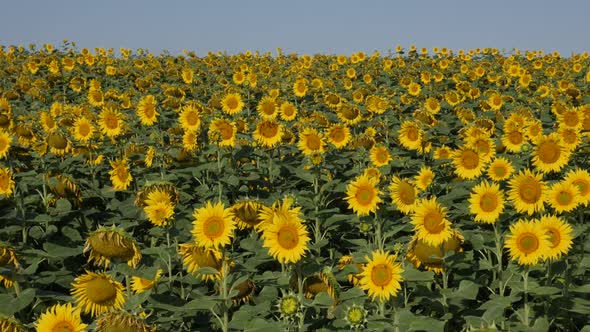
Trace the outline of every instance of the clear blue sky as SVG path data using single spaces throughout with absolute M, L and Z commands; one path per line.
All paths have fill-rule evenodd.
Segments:
M 21 45 L 51 43 L 58 46 L 64 38 L 76 42 L 79 48 L 108 47 L 145 48 L 157 54 L 165 49 L 175 54 L 185 48 L 201 55 L 209 51 L 242 52 L 246 50 L 272 51 L 281 46 L 285 52 L 343 54 L 359 51 L 371 52 L 377 50 L 384 52 L 399 44 L 408 47 L 412 44 L 422 47 L 447 47 L 454 50 L 481 47 L 540 49 L 549 52 L 556 50 L 565 55 L 575 52 L 590 51 L 590 29 L 587 23 L 590 11 L 590 1 L 526 0 L 448 0 L 430 1 L 306 0 L 283 1 L 279 0 L 206 1 L 72 0 L 14 0 L 3 3 L 0 19 L 0 45 Z

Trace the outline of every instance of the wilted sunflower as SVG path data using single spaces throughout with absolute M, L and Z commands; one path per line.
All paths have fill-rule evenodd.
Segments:
M 306 228 L 299 218 L 291 218 L 282 214 L 275 214 L 271 223 L 265 225 L 263 229 L 262 238 L 264 247 L 269 249 L 269 255 L 274 258 L 282 264 L 295 263 L 299 261 L 305 254 L 308 249 L 307 245 L 310 239 Z
M 1 242 L 0 243 L 0 267 L 6 268 L 10 270 L 21 268 L 17 258 L 15 249 Z M 11 277 L 0 274 L 0 281 L 4 286 L 5 288 L 9 288 L 13 286 L 13 280 Z
M 443 257 L 447 256 L 452 251 L 456 253 L 463 251 L 462 245 L 464 240 L 463 236 L 458 231 L 452 231 L 452 236 L 441 244 L 436 246 L 431 245 L 423 240 L 421 240 L 415 235 L 412 240 L 408 245 L 408 249 L 406 258 L 417 268 L 424 267 L 426 270 L 431 271 L 437 274 L 442 274 L 445 267 L 443 264 Z
M 253 133 L 253 138 L 261 145 L 268 148 L 272 148 L 281 142 L 283 128 L 281 124 L 273 120 L 262 120 L 257 123 L 255 131 Z
M 483 171 L 484 163 L 480 157 L 477 151 L 467 146 L 463 146 L 454 152 L 453 157 L 453 162 L 455 166 L 455 172 L 460 178 L 465 179 L 473 179 L 479 177 Z
M 341 149 L 345 147 L 351 139 L 350 129 L 346 126 L 339 124 L 337 124 L 332 126 L 327 130 L 326 134 L 328 142 L 335 146 L 337 149 Z
M 393 202 L 402 213 L 408 214 L 414 211 L 416 200 L 417 202 L 417 191 L 414 185 L 407 179 L 402 179 L 396 176 L 392 179 L 392 183 L 389 187 L 390 192 L 390 196 Z
M 554 184 L 545 192 L 545 201 L 558 213 L 566 212 L 570 212 L 578 206 L 579 202 L 579 191 L 576 186 L 566 182 L 562 181 Z
M 370 153 L 370 159 L 372 164 L 377 167 L 381 167 L 389 164 L 389 163 L 392 159 L 391 155 L 386 147 L 381 145 L 376 145 L 371 148 Z
M 223 98 L 221 102 L 222 104 L 222 108 L 224 112 L 230 115 L 234 115 L 237 114 L 242 111 L 243 107 L 244 107 L 244 103 L 240 94 L 238 93 L 229 93 Z
M 86 331 L 87 325 L 83 323 L 80 317 L 80 309 L 72 306 L 72 304 L 68 303 L 63 305 L 57 304 L 49 308 L 39 317 L 35 323 L 36 332 L 54 332 L 52 331 L 82 332 Z M 11 331 L 2 329 L 1 331 Z
M 13 179 L 13 174 L 11 170 L 7 168 L 0 168 L 0 194 L 4 195 L 5 197 L 9 197 L 13 194 L 15 187 L 15 183 Z
M 545 257 L 550 260 L 554 260 L 559 259 L 562 255 L 566 255 L 571 248 L 573 241 L 573 228 L 565 221 L 561 218 L 553 215 L 545 215 L 540 218 L 539 225 L 546 233 L 550 242 L 550 248 Z
M 508 159 L 502 157 L 498 157 L 491 162 L 488 168 L 487 173 L 488 177 L 495 182 L 499 182 L 508 179 L 513 173 L 514 169 L 511 163 Z
M 471 214 L 475 215 L 475 221 L 491 224 L 495 223 L 498 219 L 504 208 L 504 195 L 498 184 L 490 184 L 485 180 L 473 188 L 469 201 L 470 206 L 469 206 Z
M 54 196 L 50 201 L 48 205 L 52 205 L 56 203 L 58 199 L 62 198 L 70 200 L 74 205 L 79 206 L 82 201 L 82 192 L 79 187 L 72 178 L 66 175 L 62 174 L 49 174 L 47 177 L 47 181 L 50 189 Z
M 131 279 L 131 289 L 136 293 L 141 293 L 151 289 L 157 284 L 164 270 L 160 269 L 159 268 L 156 272 L 155 277 L 152 279 L 146 279 L 136 276 L 132 276 Z
M 7 317 L 1 314 L 0 315 L 0 331 L 5 332 L 24 332 L 25 330 L 24 326 L 17 320 L 16 319 L 11 317 Z
M 422 135 L 423 135 L 422 131 L 415 122 L 408 121 L 404 121 L 401 126 L 400 130 L 398 132 L 400 142 L 403 147 L 409 150 L 419 150 L 422 146 Z
M 579 204 L 587 206 L 590 201 L 590 173 L 584 169 L 577 168 L 570 171 L 565 175 L 564 182 L 571 186 L 577 187 L 578 191 L 578 195 Z
M 255 228 L 261 220 L 259 217 L 259 214 L 262 210 L 264 206 L 263 204 L 257 201 L 253 200 L 245 200 L 235 203 L 231 208 L 232 212 L 238 228 L 242 230 L 250 228 Z
M 7 132 L 2 129 L 0 129 L 0 159 L 6 158 L 8 156 L 9 150 L 11 146 L 13 138 L 11 134 Z
M 170 183 L 166 182 L 155 182 L 157 183 L 146 184 L 137 194 L 135 199 L 134 204 L 139 207 L 144 207 L 150 204 L 158 202 L 166 202 L 174 204 L 178 204 L 180 200 L 180 195 L 177 190 L 175 186 Z
M 547 257 L 551 247 L 551 243 L 545 229 L 540 224 L 534 220 L 523 220 L 521 219 L 510 226 L 510 234 L 507 235 L 504 247 L 508 249 L 511 259 L 516 261 L 521 265 L 534 265 Z
M 298 148 L 304 155 L 309 156 L 315 153 L 320 153 L 324 152 L 324 148 L 325 144 L 323 135 L 314 128 L 308 127 L 303 130 L 299 135 Z
M 353 209 L 356 214 L 360 216 L 364 216 L 368 215 L 372 212 L 377 212 L 378 204 L 382 202 L 381 198 L 379 197 L 381 192 L 378 187 L 378 179 L 365 175 L 361 175 L 348 184 L 346 194 L 347 195 L 345 199 L 348 203 L 349 208 Z
M 191 243 L 187 243 L 179 245 L 179 252 L 181 255 L 183 260 L 183 264 L 186 268 L 188 272 L 200 277 L 204 281 L 219 279 L 221 274 L 218 272 L 222 270 L 222 259 L 221 254 L 218 250 L 205 248 L 197 244 Z M 198 273 L 199 269 L 204 268 L 209 267 L 219 271 L 213 274 Z
M 397 255 L 390 255 L 388 251 L 373 251 L 370 258 L 366 256 L 367 263 L 361 274 L 360 288 L 368 291 L 368 295 L 374 300 L 377 299 L 383 302 L 388 301 L 391 296 L 395 297 L 401 288 L 401 282 L 403 281 L 402 274 L 404 270 L 400 263 L 396 263 Z
M 194 219 L 192 233 L 196 243 L 206 248 L 211 248 L 216 249 L 222 246 L 229 245 L 233 236 L 233 232 L 235 228 L 235 223 L 231 208 L 225 208 L 223 203 L 218 202 L 213 205 L 210 201 L 207 201 L 204 206 L 195 210 L 193 214 Z
M 219 142 L 220 146 L 233 146 L 235 145 L 237 129 L 235 124 L 223 118 L 217 118 L 210 123 L 209 130 L 209 137 L 215 142 Z
M 440 205 L 434 197 L 430 199 L 422 199 L 417 202 L 411 218 L 411 222 L 414 226 L 417 238 L 424 241 L 430 245 L 437 246 L 447 240 L 452 236 L 451 223 L 446 217 L 446 208 Z
M 86 273 L 77 277 L 72 285 L 74 289 L 70 290 L 76 302 L 76 306 L 81 309 L 84 313 L 88 313 L 93 317 L 112 310 L 118 310 L 122 308 L 125 302 L 124 291 L 124 286 L 115 280 L 109 275 L 105 273 L 97 273 L 86 271 Z
M 138 104 L 136 112 L 142 124 L 147 126 L 151 126 L 156 123 L 159 114 L 156 109 L 157 103 L 153 95 L 147 95 L 142 97 Z
M 97 320 L 95 332 L 113 332 L 118 331 L 141 332 L 154 332 L 157 330 L 157 326 L 153 325 L 147 325 L 144 319 L 133 314 L 123 311 L 115 311 L 104 314 Z
M 533 164 L 537 170 L 543 173 L 558 172 L 569 162 L 571 152 L 563 146 L 557 133 L 553 133 L 547 136 L 541 136 L 534 141 L 535 146 L 533 149 Z
M 526 169 L 520 172 L 509 181 L 509 199 L 512 201 L 517 212 L 523 213 L 525 212 L 530 215 L 538 211 L 544 211 L 544 194 L 546 190 L 546 184 L 542 179 L 542 175 L 534 172 L 528 169 Z
M 127 261 L 128 266 L 135 268 L 140 261 L 142 256 L 136 241 L 123 230 L 118 228 L 111 228 L 99 227 L 99 229 L 91 233 L 86 240 L 83 252 L 91 252 L 87 262 L 92 263 L 97 266 L 101 266 L 108 267 L 112 259 L 118 259 L 122 261 Z
M 110 162 L 112 169 L 109 173 L 112 184 L 115 190 L 119 191 L 120 190 L 126 190 L 130 185 L 133 179 L 133 178 L 130 172 L 127 159 L 118 159 Z
M 123 115 L 115 107 L 111 105 L 106 105 L 102 110 L 99 116 L 99 125 L 102 133 L 111 138 L 117 137 L 123 133 L 124 121 Z

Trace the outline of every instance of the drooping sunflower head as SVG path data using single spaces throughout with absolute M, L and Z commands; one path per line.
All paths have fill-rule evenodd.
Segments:
M 112 311 L 101 316 L 97 321 L 95 332 L 114 332 L 118 331 L 141 332 L 155 332 L 158 328 L 154 325 L 148 325 L 143 318 L 125 311 Z
M 510 226 L 510 233 L 507 235 L 504 246 L 508 249 L 511 259 L 516 261 L 521 265 L 534 265 L 547 257 L 551 247 L 551 243 L 545 229 L 535 220 L 523 220 L 521 219 Z
M 86 271 L 86 273 L 77 277 L 72 285 L 73 287 L 71 291 L 76 303 L 76 306 L 81 309 L 83 313 L 88 313 L 94 317 L 106 312 L 113 310 L 117 310 L 122 308 L 125 302 L 124 291 L 124 286 L 119 282 L 115 280 L 109 275 L 105 273 L 97 273 Z
M 136 241 L 123 230 L 116 228 L 111 228 L 99 227 L 99 229 L 91 233 L 85 242 L 84 253 L 90 252 L 88 262 L 98 266 L 109 267 L 111 260 L 117 260 L 126 261 L 129 266 L 135 268 L 139 263 L 142 256 Z
M 379 197 L 381 193 L 378 187 L 378 179 L 363 175 L 361 175 L 348 184 L 346 193 L 347 197 L 345 198 L 349 206 L 357 215 L 362 216 L 369 215 L 369 213 L 376 211 L 380 202 L 382 202 L 381 198 Z
M 186 268 L 188 272 L 196 276 L 199 276 L 202 280 L 207 281 L 219 279 L 221 276 L 220 272 L 223 267 L 221 254 L 218 250 L 205 248 L 195 243 L 180 244 L 179 251 L 183 260 L 183 264 Z M 198 273 L 199 269 L 209 267 L 219 271 L 214 274 Z
M 256 290 L 256 285 L 253 280 L 247 279 L 234 287 L 234 290 L 237 290 L 237 294 L 232 297 L 232 302 L 234 306 L 238 306 L 241 304 L 250 302 Z
M 134 204 L 139 207 L 144 207 L 151 203 L 164 202 L 175 204 L 178 204 L 180 201 L 180 195 L 176 187 L 172 184 L 168 182 L 153 182 L 145 185 L 137 194 L 135 199 Z
M 86 331 L 87 324 L 82 323 L 80 316 L 80 308 L 74 307 L 69 303 L 63 305 L 57 304 L 51 307 L 44 312 L 35 323 L 36 331 L 41 332 L 49 331 L 80 332 Z M 11 330 L 6 330 L 2 329 L 1 331 L 13 331 Z
M 464 237 L 457 231 L 452 231 L 452 236 L 440 245 L 436 246 L 431 245 L 415 236 L 408 245 L 408 249 L 406 257 L 416 268 L 422 267 L 437 274 L 442 274 L 444 267 L 445 269 L 442 258 L 448 255 L 451 251 L 457 253 L 463 251 L 463 245 Z
M 475 214 L 475 221 L 491 224 L 495 223 L 498 219 L 503 211 L 504 207 L 504 195 L 498 184 L 490 184 L 485 180 L 473 188 L 469 201 L 470 206 L 469 206 L 471 214 Z
M 308 231 L 306 227 L 299 218 L 291 218 L 289 214 L 279 213 L 275 213 L 271 223 L 264 226 L 262 235 L 263 247 L 268 248 L 270 255 L 282 264 L 295 263 L 299 261 L 305 255 L 308 250 L 308 243 L 310 240 Z
M 407 179 L 403 179 L 396 176 L 392 179 L 392 183 L 389 187 L 390 192 L 390 196 L 393 202 L 402 213 L 407 214 L 413 212 L 417 201 L 417 195 L 418 193 L 414 185 L 411 181 Z
M 65 198 L 70 200 L 76 205 L 81 204 L 82 200 L 82 192 L 79 187 L 74 181 L 71 177 L 63 174 L 51 174 L 47 176 L 47 181 L 50 189 L 55 196 L 50 203 L 54 203 L 59 198 Z
M 373 300 L 388 301 L 391 296 L 395 297 L 401 288 L 401 282 L 403 281 L 402 274 L 404 270 L 400 263 L 396 263 L 397 255 L 390 255 L 389 252 L 379 251 L 373 251 L 371 257 L 366 256 L 367 262 L 361 275 L 360 285 L 361 289 L 367 290 L 369 295 Z
M 241 229 L 255 228 L 261 221 L 259 214 L 264 206 L 263 204 L 257 201 L 253 200 L 244 200 L 234 204 L 231 208 L 238 228 Z
M 219 202 L 212 204 L 209 200 L 203 207 L 195 209 L 193 216 L 194 217 L 192 233 L 196 243 L 206 248 L 216 249 L 222 246 L 229 245 L 235 228 L 235 222 L 231 208 L 225 208 L 223 203 Z
M 433 246 L 437 246 L 449 239 L 452 235 L 451 224 L 446 215 L 446 208 L 439 204 L 434 197 L 430 199 L 422 199 L 417 202 L 411 218 L 411 222 L 414 226 L 417 238 Z
M 338 261 L 338 266 L 337 266 L 340 271 L 345 269 L 346 267 L 350 265 L 354 265 L 356 268 L 358 273 L 349 273 L 347 276 L 348 282 L 354 286 L 359 286 L 361 277 L 360 273 L 364 270 L 364 265 L 360 263 L 356 262 L 354 262 L 353 257 L 349 255 L 343 255 Z
M 521 213 L 525 212 L 531 215 L 535 212 L 544 210 L 544 195 L 547 185 L 542 179 L 542 175 L 534 172 L 526 168 L 525 170 L 520 172 L 509 181 L 509 198 L 512 202 L 516 210 Z
M 24 332 L 25 330 L 24 326 L 17 320 L 16 319 L 11 317 L 7 317 L 1 314 L 0 315 L 0 331 L 5 332 Z

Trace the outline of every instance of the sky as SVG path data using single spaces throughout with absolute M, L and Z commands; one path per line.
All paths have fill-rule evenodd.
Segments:
M 371 53 L 376 50 L 385 53 L 400 44 L 406 48 L 413 44 L 420 48 L 446 47 L 453 50 L 492 47 L 509 51 L 513 48 L 528 50 L 558 51 L 565 56 L 590 50 L 590 29 L 586 23 L 590 7 L 590 1 L 524 0 L 427 0 L 384 1 L 380 0 L 300 0 L 292 1 L 274 0 L 160 1 L 144 0 L 100 0 L 96 1 L 76 0 L 12 0 L 4 3 L 0 23 L 0 45 L 22 45 L 51 43 L 59 47 L 64 39 L 75 41 L 78 48 L 142 48 L 158 54 L 165 50 L 177 55 L 184 49 L 203 55 L 210 51 L 234 54 L 248 50 L 274 53 L 279 46 L 285 53 L 296 52 L 300 54 L 350 54 L 360 51 Z

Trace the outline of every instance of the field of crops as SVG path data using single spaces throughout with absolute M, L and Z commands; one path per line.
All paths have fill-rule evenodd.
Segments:
M 387 54 L 313 55 L 265 53 L 154 55 L 144 50 L 81 49 L 66 41 L 61 46 L 2 47 L 0 58 L 0 331 L 236 331 L 344 331 L 348 330 L 393 331 L 590 331 L 590 245 L 586 245 L 590 197 L 589 146 L 590 120 L 590 73 L 588 53 L 566 57 L 534 51 L 483 49 L 454 52 L 444 48 L 430 50 L 398 47 Z

